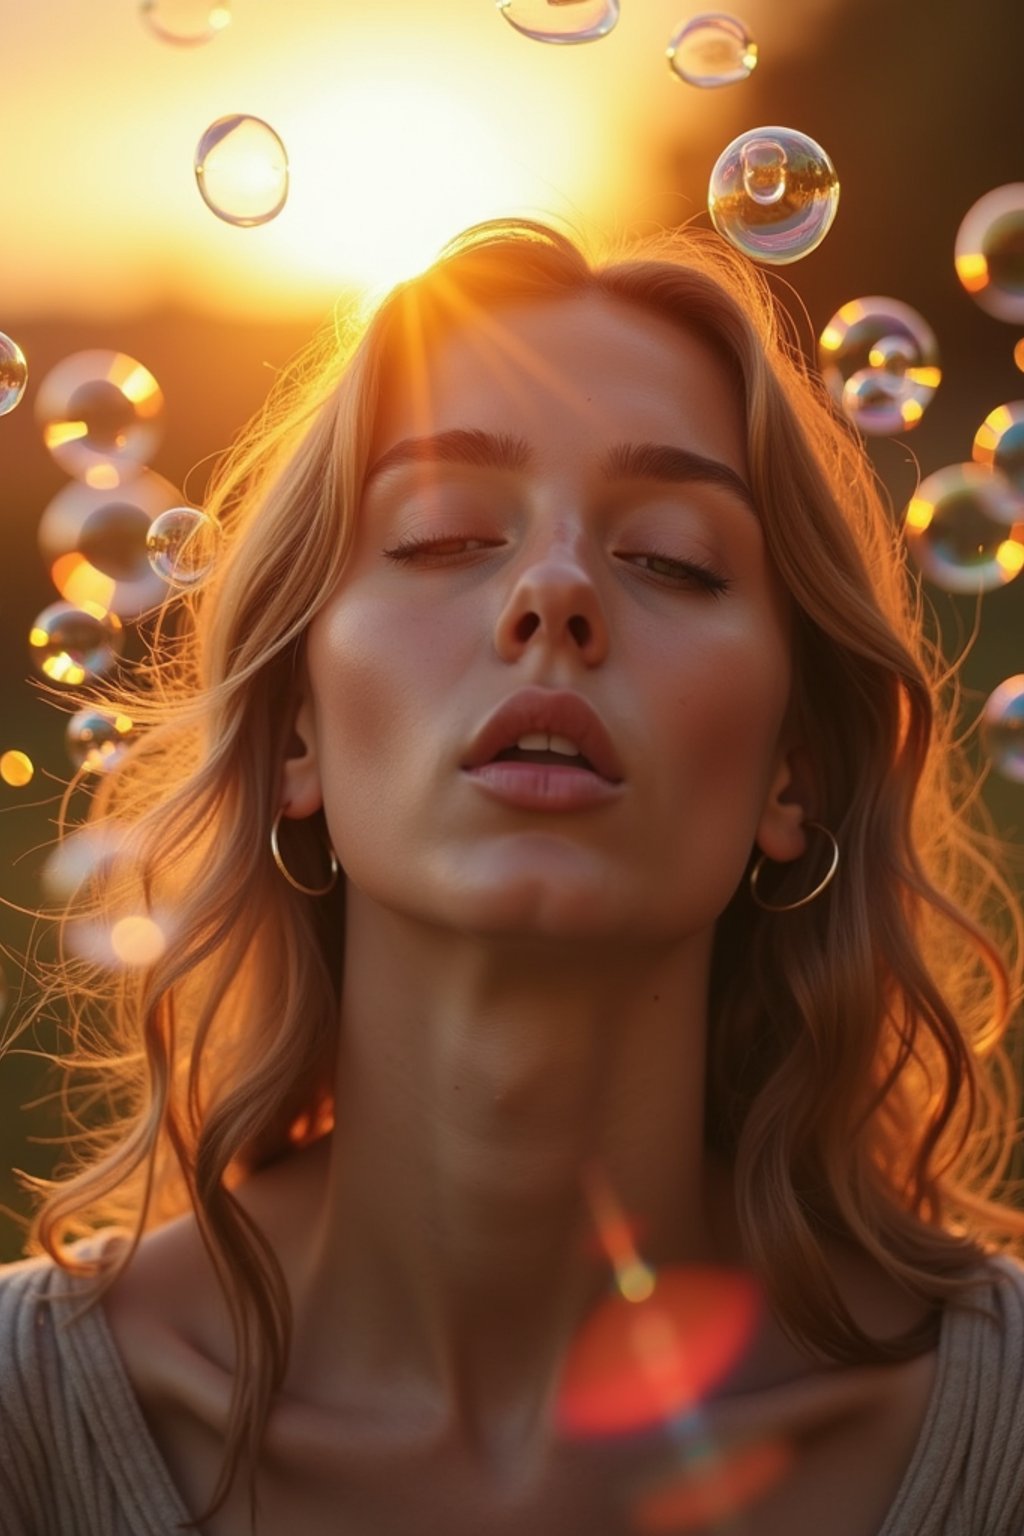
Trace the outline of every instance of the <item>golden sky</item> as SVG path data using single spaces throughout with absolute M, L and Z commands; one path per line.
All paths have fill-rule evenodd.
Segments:
M 745 126 L 744 85 L 704 92 L 680 82 L 668 69 L 664 49 L 676 28 L 701 8 L 674 0 L 621 0 L 621 20 L 607 38 L 574 46 L 543 45 L 518 35 L 489 0 L 231 0 L 231 24 L 203 47 L 181 47 L 158 41 L 140 17 L 138 0 L 0 0 L 5 62 L 4 239 L 0 331 L 22 316 L 132 313 L 166 301 L 213 312 L 282 316 L 328 305 L 348 283 L 377 289 L 426 264 L 444 241 L 473 220 L 508 213 L 562 216 L 585 228 L 616 229 L 664 211 L 664 177 L 655 152 L 659 139 L 688 125 L 718 149 Z M 272 224 L 240 229 L 216 219 L 199 196 L 193 170 L 194 148 L 209 123 L 229 113 L 248 113 L 270 122 L 287 146 L 292 179 L 287 204 Z M 837 0 L 755 0 L 740 11 L 760 45 L 761 65 L 812 44 L 815 17 Z M 696 204 L 678 208 L 679 219 L 699 210 Z

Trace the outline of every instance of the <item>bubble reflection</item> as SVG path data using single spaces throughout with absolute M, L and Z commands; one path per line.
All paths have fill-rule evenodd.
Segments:
M 1018 323 L 1024 320 L 1024 185 L 1023 181 L 999 187 L 981 197 L 966 214 L 956 236 L 954 262 L 961 284 L 981 308 L 998 319 Z
M 176 507 L 162 513 L 154 520 L 147 534 L 146 549 L 152 570 L 165 582 L 178 588 L 191 588 L 209 576 L 217 557 L 221 538 L 220 525 L 200 510 L 186 507 Z
M 556 44 L 574 44 L 597 40 L 608 35 L 618 22 L 620 13 L 619 0 L 497 0 L 498 8 L 506 21 L 521 34 L 533 40 Z
M 140 14 L 148 29 L 162 41 L 185 46 L 193 46 L 209 42 L 231 22 L 229 0 L 213 3 L 209 0 L 140 0 Z
M 925 478 L 907 509 L 904 530 L 909 550 L 925 578 L 946 591 L 979 593 L 993 590 L 1016 578 L 1024 564 L 1024 502 L 1003 475 L 977 463 L 962 463 L 944 468 Z
M 741 82 L 749 77 L 757 63 L 758 50 L 744 23 L 736 17 L 723 13 L 703 13 L 686 22 L 673 36 L 667 51 L 670 68 L 685 82 L 703 88 L 712 88 Z
M 137 477 L 161 441 L 164 397 L 153 375 L 143 365 L 127 355 L 111 351 L 93 350 L 73 354 L 58 363 L 41 381 L 34 406 L 45 445 L 57 463 L 68 474 L 99 490 L 112 490 Z
M 1018 492 L 1024 495 L 1024 401 L 1017 401 L 997 406 L 986 418 L 975 434 L 972 450 L 973 461 L 991 466 L 1006 476 Z
M 766 127 L 749 130 L 732 141 L 717 159 L 709 183 L 708 206 L 715 229 L 746 255 L 769 264 L 787 264 L 803 258 L 821 243 L 831 226 L 838 208 L 839 184 L 833 164 L 822 147 L 803 133 L 783 127 Z
M 1004 777 L 1015 782 L 1024 783 L 1024 674 L 1018 674 L 1007 679 L 994 690 L 983 707 L 981 731 L 983 747 L 995 770 Z
M 0 331 L 0 416 L 7 414 L 19 404 L 27 386 L 28 372 L 26 359 L 20 347 L 8 336 Z
M 834 398 L 864 433 L 890 435 L 912 429 L 920 420 L 941 382 L 937 340 L 926 320 L 912 307 L 893 298 L 874 295 L 849 301 L 834 314 L 819 336 L 818 357 L 822 376 Z
M 199 190 L 208 207 L 223 221 L 239 227 L 250 227 L 268 223 L 280 214 L 287 200 L 289 185 L 288 157 L 283 143 L 273 128 L 260 118 L 244 114 L 232 114 L 216 120 L 203 133 L 195 152 L 194 171 Z
M 123 648 L 123 629 L 118 617 L 99 608 L 79 607 L 61 601 L 47 607 L 34 620 L 29 636 L 30 654 L 37 669 L 51 680 L 67 686 L 77 686 L 89 679 L 104 675 L 114 665 Z
M 100 774 L 108 772 L 122 760 L 133 735 L 133 722 L 127 715 L 111 714 L 95 708 L 88 707 L 77 712 L 69 719 L 65 734 L 65 744 L 73 767 L 87 773 Z
M 154 519 L 178 503 L 180 494 L 171 483 L 147 469 L 116 493 L 97 490 L 75 483 L 58 492 L 42 515 L 37 534 L 41 554 L 60 596 L 79 606 L 89 602 L 124 619 L 133 619 L 164 601 L 167 586 L 150 567 L 147 540 Z

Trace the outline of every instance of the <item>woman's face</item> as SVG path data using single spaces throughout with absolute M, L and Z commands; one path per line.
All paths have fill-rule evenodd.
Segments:
M 308 753 L 287 764 L 284 793 L 293 815 L 309 814 L 322 799 L 332 840 L 351 886 L 393 909 L 466 932 L 671 940 L 709 927 L 735 891 L 755 840 L 774 858 L 798 853 L 800 807 L 781 804 L 789 777 L 783 726 L 791 686 L 787 610 L 745 482 L 742 404 L 730 373 L 703 341 L 621 301 L 589 295 L 512 305 L 440 335 L 392 369 L 376 428 L 354 548 L 341 583 L 308 632 L 306 693 L 296 723 Z M 482 725 L 506 699 L 526 688 L 577 695 L 600 717 L 614 750 L 620 783 L 583 778 L 581 800 L 555 809 L 508 801 L 465 766 Z

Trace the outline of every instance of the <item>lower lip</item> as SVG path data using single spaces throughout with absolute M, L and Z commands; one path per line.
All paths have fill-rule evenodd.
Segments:
M 614 784 L 589 770 L 571 766 L 506 761 L 496 762 L 463 771 L 487 793 L 505 803 L 528 809 L 548 811 L 570 811 L 609 803 L 622 795 L 623 783 Z

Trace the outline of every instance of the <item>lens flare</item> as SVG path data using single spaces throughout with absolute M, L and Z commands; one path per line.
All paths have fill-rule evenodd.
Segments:
M 749 130 L 732 141 L 717 159 L 709 182 L 708 207 L 714 227 L 742 253 L 767 264 L 789 264 L 805 257 L 822 242 L 834 221 L 839 201 L 839 184 L 833 164 L 821 146 L 808 136 L 786 127 L 765 127 Z
M 30 756 L 19 750 L 9 750 L 0 755 L 0 778 L 9 786 L 18 788 L 23 787 L 30 783 L 34 775 L 34 766 Z

